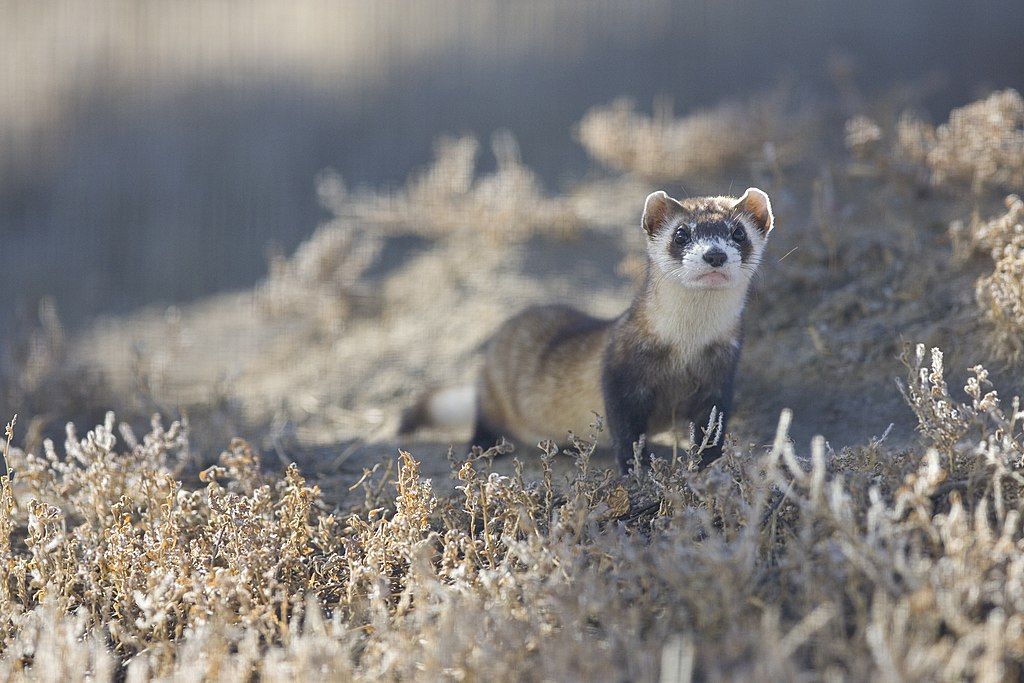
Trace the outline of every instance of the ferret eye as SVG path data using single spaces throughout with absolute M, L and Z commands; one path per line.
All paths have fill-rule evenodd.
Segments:
M 739 243 L 743 243 L 747 240 L 747 236 L 745 230 L 743 226 L 737 226 L 732 234 L 732 238 L 735 242 Z
M 674 235 L 673 240 L 675 244 L 680 246 L 684 246 L 690 243 L 691 239 L 689 232 L 684 228 L 682 227 L 677 229 Z

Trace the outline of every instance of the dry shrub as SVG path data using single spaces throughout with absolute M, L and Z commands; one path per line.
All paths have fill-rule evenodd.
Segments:
M 1017 195 L 1009 195 L 1004 201 L 1006 212 L 989 220 L 982 220 L 976 210 L 969 223 L 957 219 L 950 224 L 949 230 L 956 260 L 963 263 L 979 252 L 984 252 L 991 256 L 993 264 L 992 270 L 980 276 L 975 283 L 976 299 L 980 310 L 990 329 L 989 340 L 992 351 L 998 358 L 1014 362 L 1020 360 L 1024 351 L 1024 264 L 1024 203 Z
M 455 461 L 458 492 L 441 498 L 410 455 L 401 452 L 393 503 L 372 496 L 350 515 L 325 513 L 319 491 L 290 466 L 281 476 L 263 474 L 252 448 L 238 440 L 204 476 L 206 488 L 188 491 L 175 478 L 188 449 L 183 425 L 161 426 L 157 420 L 141 442 L 124 426 L 118 450 L 113 417 L 81 440 L 70 429 L 63 457 L 48 443 L 42 457 L 10 450 L 18 482 L 0 481 L 0 676 L 6 679 L 110 680 L 123 665 L 129 680 L 243 679 L 256 674 L 271 680 L 334 676 L 362 680 L 692 680 L 791 680 L 804 677 L 863 680 L 1009 680 L 1024 672 L 1024 573 L 1022 412 L 1017 398 L 1005 412 L 982 367 L 975 368 L 963 402 L 949 394 L 940 352 L 919 346 L 903 390 L 920 423 L 922 441 L 909 451 L 888 452 L 883 441 L 832 455 L 820 437 L 802 459 L 786 436 L 790 417 L 784 413 L 774 444 L 766 452 L 740 453 L 733 445 L 720 465 L 698 473 L 692 463 L 655 460 L 650 471 L 624 480 L 591 465 L 592 445 L 576 439 L 574 474 L 556 483 L 550 465 L 558 450 L 546 443 L 538 482 L 489 470 L 490 451 Z
M 546 198 L 537 175 L 522 163 L 517 143 L 511 134 L 506 131 L 494 134 L 491 144 L 498 166 L 493 174 L 477 176 L 476 166 L 479 144 L 474 137 L 444 138 L 437 143 L 435 161 L 427 169 L 410 177 L 403 189 L 389 193 L 365 193 L 349 196 L 338 182 L 320 188 L 326 204 L 340 217 L 348 217 L 382 232 L 393 234 L 413 234 L 438 239 L 483 236 L 505 244 L 523 240 L 538 232 L 567 236 L 574 234 L 579 224 L 570 204 L 563 198 Z
M 725 170 L 737 164 L 768 156 L 773 163 L 794 157 L 800 151 L 796 131 L 810 119 L 807 111 L 793 111 L 783 94 L 775 94 L 740 103 L 724 103 L 709 109 L 695 111 L 682 118 L 675 118 L 671 104 L 663 100 L 655 103 L 653 116 L 649 117 L 635 110 L 635 103 L 628 99 L 620 99 L 606 106 L 591 108 L 578 124 L 578 138 L 588 153 L 596 160 L 614 169 L 629 172 L 649 181 L 677 180 Z
M 290 258 L 276 256 L 271 259 L 268 276 L 258 289 L 257 299 L 263 311 L 272 317 L 299 316 L 311 319 L 318 327 L 333 332 L 340 331 L 346 319 L 356 313 L 373 310 L 375 300 L 373 287 L 361 277 L 378 256 L 381 245 L 380 237 L 371 231 L 358 229 L 352 221 L 338 219 L 320 227 L 309 239 L 304 241 Z
M 272 258 L 269 276 L 259 288 L 258 299 L 262 310 L 272 315 L 312 319 L 320 329 L 337 333 L 353 314 L 377 311 L 381 294 L 364 275 L 378 259 L 384 237 L 409 234 L 447 243 L 470 243 L 469 249 L 479 250 L 482 238 L 484 248 L 518 243 L 540 232 L 566 238 L 575 235 L 581 223 L 568 198 L 547 198 L 536 175 L 521 162 L 517 144 L 509 132 L 496 133 L 491 144 L 498 164 L 495 173 L 477 177 L 476 166 L 479 144 L 474 137 L 439 140 L 433 165 L 410 178 L 403 189 L 393 192 L 349 192 L 340 176 L 328 170 L 319 176 L 317 187 L 319 198 L 336 218 L 323 226 L 290 257 Z
M 1017 195 L 1010 195 L 1005 198 L 1004 202 L 1007 212 L 988 221 L 982 221 L 976 218 L 971 222 L 971 240 L 977 247 L 989 250 L 999 250 L 1004 246 L 1024 235 L 1024 203 Z
M 13 329 L 0 343 L 0 409 L 32 416 L 27 425 L 26 442 L 38 445 L 42 433 L 51 421 L 58 417 L 81 416 L 97 405 L 121 405 L 99 372 L 70 363 L 65 331 L 53 298 L 45 297 L 40 300 L 37 319 L 24 326 Z
M 858 160 L 873 162 L 875 171 L 888 175 L 890 180 L 913 180 L 918 184 L 944 188 L 961 201 L 953 210 L 963 216 L 967 211 L 962 200 L 969 199 L 974 203 L 970 220 L 958 218 L 949 222 L 949 235 L 953 248 L 953 261 L 963 267 L 979 252 L 990 253 L 994 266 L 992 270 L 978 278 L 975 284 L 976 301 L 990 331 L 990 347 L 997 358 L 1017 363 L 1024 354 L 1024 204 L 1015 194 L 1005 198 L 1006 212 L 990 220 L 981 219 L 978 207 L 991 191 L 1000 188 L 1024 188 L 1024 98 L 1014 90 L 1007 89 L 952 111 L 947 122 L 935 127 L 908 113 L 902 115 L 893 134 L 887 138 L 878 124 L 864 115 L 853 118 L 846 123 L 846 146 Z
M 1018 234 L 1000 248 L 992 250 L 995 263 L 993 272 L 979 278 L 976 284 L 976 297 L 985 319 L 991 326 L 991 347 L 999 357 L 1014 362 L 1019 361 L 1024 355 L 1024 234 Z
M 263 639 L 276 639 L 306 590 L 330 601 L 340 577 L 338 562 L 313 549 L 337 549 L 332 519 L 314 516 L 312 507 L 320 494 L 291 467 L 280 481 L 264 482 L 248 445 L 238 440 L 221 458 L 221 465 L 205 472 L 206 490 L 184 491 L 177 478 L 189 455 L 184 426 L 177 422 L 166 430 L 155 417 L 151 430 L 140 442 L 126 425 L 120 427 L 126 449 L 117 451 L 113 414 L 81 440 L 70 425 L 63 457 L 47 439 L 42 456 L 11 451 L 9 462 L 17 474 L 15 487 L 4 480 L 4 537 L 0 600 L 0 631 L 17 656 L 7 660 L 17 668 L 44 656 L 22 645 L 25 624 L 39 618 L 37 608 L 75 615 L 91 630 L 96 628 L 113 654 L 123 657 L 145 650 L 152 662 L 171 662 L 175 658 L 171 645 L 189 629 L 215 618 L 241 626 Z M 12 521 L 24 532 L 20 541 L 10 533 Z
M 1013 89 L 1007 89 L 952 111 L 947 123 L 935 127 L 909 114 L 904 114 L 897 126 L 897 150 L 902 157 L 927 171 L 931 184 L 938 186 L 967 186 L 977 194 L 986 189 L 1024 189 L 1024 98 Z
M 875 121 L 864 115 L 859 115 L 848 120 L 845 125 L 844 138 L 846 146 L 857 158 L 862 160 L 871 159 L 877 154 L 883 138 L 883 131 Z

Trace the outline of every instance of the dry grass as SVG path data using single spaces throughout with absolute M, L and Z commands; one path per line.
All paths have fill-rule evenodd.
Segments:
M 359 230 L 352 221 L 336 220 L 321 227 L 290 257 L 276 255 L 271 258 L 269 273 L 258 294 L 259 307 L 271 318 L 300 316 L 311 319 L 316 326 L 335 334 L 340 332 L 346 319 L 361 311 L 372 310 L 376 294 L 361 277 L 379 254 L 381 242 L 371 231 Z
M 846 121 L 846 147 L 859 159 L 872 162 L 878 170 L 924 185 L 944 189 L 953 193 L 965 189 L 979 197 L 991 190 L 1019 190 L 1024 188 L 1024 100 L 1014 89 L 1008 89 L 953 110 L 945 123 L 935 126 L 925 121 L 910 111 L 904 111 L 895 122 L 879 121 L 863 113 Z
M 782 91 L 740 103 L 724 103 L 708 109 L 694 111 L 681 118 L 675 118 L 671 102 L 657 101 L 651 117 L 636 111 L 634 102 L 625 98 L 588 111 L 578 125 L 577 135 L 582 145 L 594 159 L 611 168 L 632 173 L 645 180 L 654 182 L 689 179 L 735 167 L 758 159 L 774 166 L 798 156 L 800 146 L 797 132 L 812 122 L 809 110 L 795 108 Z
M 1024 203 L 1017 195 L 1009 195 L 1004 200 L 1005 212 L 985 222 L 975 215 L 970 223 L 970 242 L 975 249 L 983 251 L 999 250 L 1005 245 L 1020 237 L 1024 230 Z
M 891 136 L 887 136 L 876 121 L 862 114 L 846 122 L 845 144 L 857 160 L 869 162 L 873 170 L 891 181 L 903 182 L 910 178 L 915 183 L 940 188 L 953 197 L 963 190 L 971 200 L 958 210 L 970 209 L 970 217 L 951 220 L 948 231 L 954 263 L 963 269 L 979 253 L 990 254 L 993 266 L 978 276 L 974 288 L 979 312 L 989 331 L 989 346 L 995 358 L 1016 363 L 1024 356 L 1024 246 L 1024 205 L 1016 194 L 1004 198 L 1005 212 L 987 220 L 982 218 L 980 206 L 988 204 L 993 192 L 1006 188 L 1017 189 L 1024 187 L 1024 98 L 1014 90 L 1006 89 L 952 111 L 947 122 L 936 128 L 907 112 L 901 115 Z
M 871 159 L 875 157 L 883 139 L 883 131 L 877 123 L 866 115 L 858 115 L 848 120 L 845 125 L 845 143 L 848 149 L 859 159 Z
M 340 175 L 327 170 L 318 180 L 318 193 L 324 206 L 334 214 L 335 219 L 324 225 L 289 258 L 277 256 L 271 260 L 270 273 L 258 292 L 259 305 L 271 316 L 310 319 L 321 329 L 337 334 L 351 315 L 379 310 L 384 295 L 364 278 L 365 271 L 376 262 L 385 236 L 412 235 L 442 243 L 441 247 L 480 259 L 480 252 L 495 252 L 494 246 L 512 247 L 538 233 L 565 240 L 578 235 L 580 220 L 569 197 L 546 197 L 535 174 L 521 162 L 515 139 L 508 132 L 496 133 L 491 147 L 498 165 L 493 173 L 479 176 L 475 170 L 480 143 L 473 137 L 439 140 L 434 161 L 428 168 L 412 176 L 399 191 L 350 193 Z M 454 253 L 448 260 L 459 260 Z
M 488 471 L 489 452 L 452 463 L 459 491 L 450 498 L 438 496 L 412 456 L 401 452 L 392 492 L 382 498 L 373 472 L 365 478 L 366 502 L 349 514 L 324 511 L 319 491 L 290 466 L 281 476 L 265 476 L 251 447 L 237 440 L 203 476 L 206 486 L 192 491 L 177 482 L 188 452 L 185 426 L 155 423 L 141 441 L 124 426 L 118 439 L 113 416 L 81 440 L 70 428 L 64 455 L 47 443 L 42 457 L 7 448 L 17 479 L 0 487 L 0 603 L 4 679 L 107 680 L 124 664 L 132 681 L 152 676 L 167 680 L 235 680 L 257 673 L 275 681 L 322 671 L 359 680 L 534 679 L 658 680 L 790 679 L 805 676 L 866 680 L 1002 680 L 1020 675 L 1024 661 L 1024 589 L 1021 410 L 1016 398 L 1005 409 L 979 366 L 967 383 L 964 401 L 949 394 L 939 350 L 911 358 L 905 395 L 920 420 L 921 441 L 906 452 L 887 452 L 882 442 L 836 454 L 817 439 L 803 458 L 786 436 L 789 414 L 783 415 L 774 445 L 763 452 L 732 451 L 722 465 L 697 473 L 691 463 L 656 461 L 649 474 L 623 481 L 592 465 L 589 443 L 576 442 L 574 474 L 562 484 L 547 473 L 535 482 Z
M 410 178 L 404 187 L 394 192 L 366 192 L 350 196 L 339 177 L 329 174 L 322 179 L 319 189 L 322 200 L 336 216 L 351 219 L 378 232 L 390 234 L 414 234 L 429 238 L 458 239 L 480 237 L 512 245 L 538 232 L 553 232 L 562 236 L 571 236 L 578 227 L 578 220 L 566 198 L 546 196 L 536 175 L 521 162 L 518 146 L 513 136 L 506 131 L 495 134 L 491 147 L 498 166 L 493 173 L 481 176 L 475 172 L 480 143 L 473 137 L 445 138 L 437 142 L 434 162 L 430 167 Z
M 1004 199 L 1005 212 L 987 221 L 981 218 L 976 208 L 969 221 L 958 219 L 949 224 L 949 232 L 956 260 L 962 265 L 981 252 L 990 257 L 992 266 L 979 276 L 975 284 L 975 291 L 978 307 L 989 329 L 989 345 L 994 357 L 1017 364 L 1024 356 L 1024 254 L 1024 204 L 1017 195 L 1009 195 Z
M 1008 89 L 952 111 L 947 123 L 934 127 L 906 113 L 900 121 L 897 130 L 897 140 L 900 152 L 906 159 L 927 169 L 932 184 L 937 186 L 952 185 L 968 186 L 975 193 L 987 188 L 1004 189 L 1024 189 L 1024 118 L 1024 98 L 1014 90 Z
M 973 233 L 976 243 L 988 247 L 994 262 L 994 271 L 977 279 L 976 294 L 979 305 L 987 322 L 991 325 L 991 344 L 997 356 L 1013 362 L 1019 362 L 1024 355 L 1024 203 L 1014 194 L 1006 198 L 1007 213 L 988 222 L 978 222 Z
M 41 446 L 42 432 L 55 420 L 81 419 L 100 405 L 121 407 L 132 398 L 112 392 L 102 376 L 95 368 L 88 368 L 69 363 L 69 344 L 54 301 L 50 298 L 43 298 L 35 321 L 0 349 L 0 405 L 24 415 L 23 442 L 34 447 Z

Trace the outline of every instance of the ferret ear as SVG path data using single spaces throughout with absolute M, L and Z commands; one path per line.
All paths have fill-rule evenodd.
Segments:
M 763 236 L 767 236 L 774 227 L 774 218 L 770 200 L 767 194 L 760 189 L 751 187 L 736 201 L 734 208 L 746 213 L 753 219 Z
M 646 199 L 642 221 L 642 226 L 649 236 L 654 236 L 670 216 L 681 210 L 682 206 L 677 201 L 670 197 L 663 191 L 659 190 L 650 194 Z

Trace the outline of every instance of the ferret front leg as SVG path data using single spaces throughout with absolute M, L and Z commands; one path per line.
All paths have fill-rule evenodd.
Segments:
M 711 374 L 712 380 L 706 390 L 700 394 L 701 399 L 691 405 L 689 417 L 694 425 L 695 451 L 699 449 L 709 429 L 711 434 L 708 438 L 713 443 L 697 454 L 700 456 L 699 467 L 703 469 L 722 456 L 722 448 L 728 423 L 732 410 L 735 379 L 738 357 L 738 344 L 727 362 L 718 372 Z
M 605 374 L 603 390 L 606 417 L 613 450 L 620 473 L 624 475 L 629 472 L 634 461 L 634 445 L 647 430 L 653 402 L 647 392 L 638 391 L 636 382 L 629 379 L 614 371 L 610 371 Z

